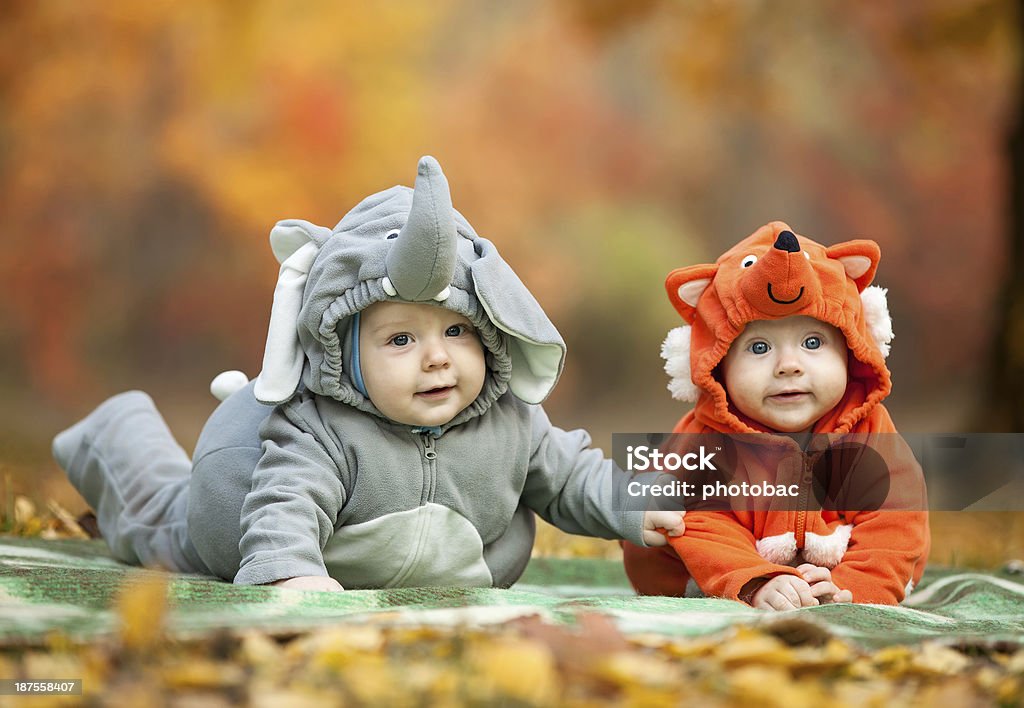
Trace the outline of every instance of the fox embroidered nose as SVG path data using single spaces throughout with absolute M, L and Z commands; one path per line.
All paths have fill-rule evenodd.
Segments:
M 800 251 L 800 247 L 797 238 L 791 231 L 783 230 L 779 234 L 774 244 L 774 248 L 791 253 L 796 253 Z

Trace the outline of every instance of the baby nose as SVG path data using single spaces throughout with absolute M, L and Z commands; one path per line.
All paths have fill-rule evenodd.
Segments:
M 798 350 L 784 346 L 780 351 L 776 364 L 776 371 L 779 376 L 799 374 L 802 373 L 802 365 Z
M 447 348 L 442 341 L 438 340 L 429 343 L 425 349 L 423 363 L 425 369 L 437 368 L 441 368 L 450 364 L 450 357 Z

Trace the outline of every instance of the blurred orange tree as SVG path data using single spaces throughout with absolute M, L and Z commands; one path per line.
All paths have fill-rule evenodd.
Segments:
M 677 323 L 660 285 L 670 267 L 708 259 L 770 218 L 785 218 L 800 232 L 827 242 L 865 235 L 883 244 L 882 284 L 889 286 L 898 337 L 892 360 L 899 392 L 926 393 L 954 379 L 965 390 L 977 383 L 988 338 L 1003 246 L 1003 145 L 1019 48 L 1010 0 L 949 0 L 921 5 L 802 2 L 786 5 L 736 0 L 700 3 L 563 0 L 559 2 L 309 3 L 300 8 L 280 0 L 133 3 L 112 0 L 102 3 L 5 3 L 0 12 L 0 211 L 7 231 L 0 257 L 0 387 L 66 406 L 129 386 L 186 386 L 202 398 L 209 375 L 236 366 L 254 374 L 259 365 L 275 270 L 265 238 L 276 219 L 298 217 L 331 226 L 363 196 L 396 183 L 409 183 L 419 154 L 436 154 L 449 175 L 457 208 L 501 249 L 565 333 L 572 355 L 555 404 L 583 411 L 582 424 L 596 407 L 659 401 L 644 423 L 669 425 L 680 411 L 668 401 L 656 351 L 665 330 Z M 948 346 L 950 320 L 957 322 L 957 346 Z M 948 283 L 972 283 L 969 299 Z

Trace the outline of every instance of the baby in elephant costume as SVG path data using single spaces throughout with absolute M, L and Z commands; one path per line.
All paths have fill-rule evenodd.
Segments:
M 332 230 L 299 220 L 279 221 L 269 239 L 281 267 L 275 292 L 262 371 L 252 383 L 214 380 L 214 392 L 224 399 L 204 427 L 191 460 L 174 439 L 149 397 L 139 391 L 116 395 L 54 440 L 54 456 L 96 513 L 100 529 L 115 556 L 126 562 L 213 575 L 242 584 L 274 584 L 303 589 L 369 588 L 448 585 L 507 587 L 520 577 L 529 559 L 534 537 L 533 511 L 565 531 L 656 546 L 684 528 L 679 512 L 629 512 L 613 506 L 614 467 L 581 431 L 566 432 L 551 425 L 540 405 L 558 380 L 564 360 L 565 344 L 534 298 L 495 250 L 453 209 L 446 179 L 433 157 L 420 160 L 415 189 L 397 186 L 365 198 Z

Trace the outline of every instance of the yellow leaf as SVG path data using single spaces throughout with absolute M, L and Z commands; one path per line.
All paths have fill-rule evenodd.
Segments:
M 795 659 L 792 651 L 782 642 L 776 638 L 751 629 L 740 627 L 733 638 L 724 642 L 716 654 L 718 660 L 727 665 L 732 666 L 750 663 L 767 664 L 779 666 L 788 666 L 794 663 Z
M 721 642 L 720 638 L 708 639 L 678 640 L 668 643 L 664 648 L 669 654 L 678 658 L 689 658 L 704 657 L 712 655 L 718 650 Z
M 351 693 L 359 705 L 394 705 L 400 701 L 405 691 L 404 676 L 398 671 L 399 667 L 391 665 L 384 657 L 374 654 L 368 655 L 353 655 L 342 665 L 336 665 L 332 667 L 338 674 L 342 683 Z
M 818 708 L 828 702 L 815 683 L 794 681 L 786 670 L 777 666 L 750 665 L 729 671 L 728 678 L 731 697 L 740 705 L 776 706 L 788 708 L 799 708 L 803 706 Z
M 122 647 L 129 651 L 143 651 L 156 645 L 161 639 L 167 608 L 168 579 L 166 574 L 151 572 L 139 572 L 128 578 L 121 588 L 116 601 L 117 612 L 121 623 L 120 635 Z
M 879 675 L 879 670 L 872 658 L 866 657 L 857 657 L 849 666 L 846 671 L 846 675 L 859 680 L 871 680 L 876 679 Z
M 341 705 L 342 702 L 336 688 L 329 691 L 316 691 L 303 687 L 288 689 L 277 687 L 269 687 L 265 689 L 254 688 L 250 693 L 251 705 L 255 708 L 322 708 L 326 706 Z
M 1018 677 L 1006 676 L 997 684 L 994 694 L 1001 705 L 1014 705 L 1019 704 L 1024 696 L 1022 696 L 1022 690 L 1021 681 Z
M 243 660 L 250 665 L 259 667 L 279 665 L 282 660 L 282 649 L 275 641 L 266 635 L 255 631 L 243 633 L 240 644 L 240 655 Z
M 904 675 L 908 670 L 913 659 L 913 652 L 909 647 L 899 645 L 882 648 L 873 655 L 873 665 L 888 677 L 896 677 Z
M 35 504 L 25 496 L 19 495 L 15 497 L 14 506 L 14 520 L 19 526 L 23 526 L 27 524 L 36 517 L 36 509 Z
M 800 670 L 825 670 L 837 668 L 851 663 L 856 657 L 850 647 L 842 641 L 833 638 L 828 641 L 824 647 L 804 647 L 794 650 L 794 657 L 796 665 Z
M 330 669 L 340 669 L 345 667 L 353 658 L 379 652 L 383 649 L 384 639 L 381 630 L 373 627 L 351 625 L 320 631 L 292 643 L 286 650 L 290 657 L 309 657 L 313 666 Z
M 88 539 L 89 535 L 81 527 L 73 515 L 57 502 L 53 500 L 49 500 L 47 506 L 59 523 L 70 537 L 75 538 Z
M 1009 658 L 1000 663 L 1005 663 L 1007 672 L 1014 674 L 1024 674 L 1024 651 L 1018 651 Z
M 551 704 L 556 702 L 558 697 L 558 676 L 554 658 L 549 649 L 543 643 L 512 637 L 499 637 L 479 643 L 470 650 L 469 659 L 470 668 L 483 686 L 494 689 L 495 695 L 513 698 L 532 704 Z
M 246 677 L 244 671 L 238 666 L 221 662 L 216 663 L 205 659 L 186 659 L 185 661 L 167 666 L 162 671 L 163 677 L 168 686 L 174 688 L 197 688 L 218 689 L 239 686 L 243 684 Z
M 614 683 L 626 686 L 634 684 L 641 684 L 658 687 L 672 685 L 678 676 L 677 664 L 672 664 L 661 658 L 634 652 L 616 652 L 599 663 L 595 672 L 600 676 Z
M 948 647 L 933 643 L 926 643 L 921 647 L 919 652 L 911 659 L 911 668 L 916 672 L 927 675 L 942 675 L 953 676 L 967 668 L 971 663 L 969 659 L 959 652 Z

